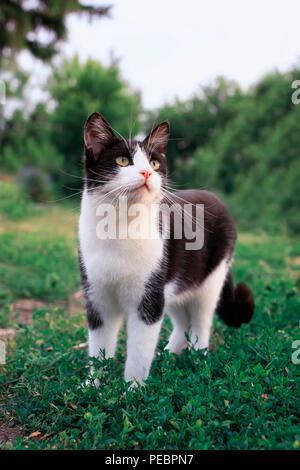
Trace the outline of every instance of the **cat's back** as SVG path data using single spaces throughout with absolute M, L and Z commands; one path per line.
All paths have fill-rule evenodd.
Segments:
M 232 236 L 235 241 L 236 237 L 236 232 L 233 220 L 228 210 L 225 205 L 214 193 L 205 190 L 192 189 L 188 190 L 182 190 L 167 194 L 164 198 L 162 202 L 168 204 L 169 207 L 173 204 L 180 205 L 184 214 L 184 208 L 190 206 L 192 207 L 192 214 L 194 218 L 196 213 L 195 209 L 197 205 L 202 208 L 204 216 L 205 230 L 213 230 L 217 226 L 219 230 L 223 228 Z
M 222 201 L 212 192 L 204 190 L 196 189 L 190 189 L 186 190 L 182 190 L 171 193 L 169 193 L 164 197 L 163 202 L 169 204 L 174 203 L 182 205 L 187 204 L 194 204 L 192 205 L 200 204 L 204 205 L 205 213 L 206 217 L 213 216 L 228 217 L 231 221 L 233 225 L 233 223 L 228 210 Z
M 236 238 L 236 230 L 231 216 L 228 210 L 222 201 L 213 193 L 205 190 L 192 189 L 190 190 L 183 190 L 172 193 L 168 193 L 163 199 L 162 203 L 167 204 L 170 208 L 174 205 L 181 208 L 182 218 L 182 231 L 183 235 L 181 239 L 177 239 L 175 234 L 176 230 L 176 208 L 173 212 L 171 217 L 170 236 L 168 242 L 168 282 L 178 275 L 179 269 L 181 277 L 188 277 L 194 281 L 203 280 L 208 274 L 214 270 L 223 259 L 230 260 L 233 255 Z M 191 226 L 193 231 L 201 231 L 202 241 L 201 245 L 199 249 L 193 249 L 187 248 L 188 241 L 184 224 Z M 199 222 L 196 210 L 196 206 L 200 207 L 199 212 L 201 216 Z M 191 207 L 186 213 L 185 208 Z M 199 223 L 196 228 L 196 218 Z

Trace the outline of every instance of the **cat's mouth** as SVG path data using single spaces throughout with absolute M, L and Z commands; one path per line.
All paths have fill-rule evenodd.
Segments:
M 136 189 L 146 189 L 149 193 L 150 191 L 150 189 L 147 183 L 146 182 L 144 183 L 137 187 L 139 188 Z
M 144 182 L 131 187 L 128 196 L 134 200 L 143 201 L 149 201 L 149 197 L 151 200 L 156 197 L 157 193 L 155 186 L 154 186 L 147 181 Z
M 145 182 L 137 186 L 133 186 L 131 189 L 131 192 L 137 192 L 143 190 L 143 189 L 148 191 L 149 193 L 151 190 L 149 186 L 148 186 L 147 182 Z

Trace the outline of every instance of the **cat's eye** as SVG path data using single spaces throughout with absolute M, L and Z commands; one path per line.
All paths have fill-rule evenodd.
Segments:
M 125 167 L 129 165 L 129 159 L 126 157 L 123 156 L 121 157 L 116 158 L 116 163 L 120 166 Z
M 158 170 L 160 166 L 160 162 L 159 164 L 158 160 L 152 160 L 151 159 L 150 164 L 153 170 Z

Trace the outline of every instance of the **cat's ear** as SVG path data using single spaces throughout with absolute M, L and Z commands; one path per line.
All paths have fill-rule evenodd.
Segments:
M 161 123 L 153 130 L 151 132 L 145 139 L 143 143 L 144 143 L 145 147 L 149 149 L 149 150 L 154 149 L 165 156 L 170 133 L 169 121 L 166 120 Z
M 93 112 L 88 118 L 85 125 L 84 132 L 84 142 L 86 150 L 92 153 L 95 160 L 97 160 L 99 156 L 106 146 L 107 146 L 117 139 L 111 127 L 105 118 L 101 114 L 97 112 Z

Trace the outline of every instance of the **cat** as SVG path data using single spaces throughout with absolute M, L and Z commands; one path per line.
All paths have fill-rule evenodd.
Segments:
M 79 264 L 87 314 L 89 356 L 101 358 L 104 351 L 107 358 L 114 356 L 119 332 L 125 316 L 127 323 L 127 354 L 124 373 L 125 380 L 133 385 L 144 384 L 149 374 L 164 315 L 170 316 L 173 327 L 166 349 L 178 355 L 187 345 L 187 333 L 191 345 L 197 349 L 207 349 L 215 310 L 227 325 L 237 327 L 249 322 L 254 312 L 254 300 L 250 289 L 243 282 L 234 287 L 231 271 L 236 235 L 235 225 L 224 204 L 211 192 L 199 190 L 168 191 L 166 154 L 169 137 L 169 121 L 162 122 L 142 141 L 120 138 L 101 114 L 94 112 L 87 119 L 84 130 L 84 185 L 79 222 Z M 137 203 L 147 207 L 154 206 L 154 215 L 151 219 L 153 236 L 140 239 L 133 237 L 104 238 L 97 235 L 98 214 L 97 207 L 107 203 L 116 208 L 119 200 L 126 194 L 129 207 Z M 175 210 L 164 233 L 160 209 L 163 205 L 170 208 L 175 204 L 178 210 L 186 204 L 203 207 L 203 246 L 198 249 L 187 249 L 185 236 L 175 237 Z M 195 217 L 192 213 L 190 223 L 195 226 Z

